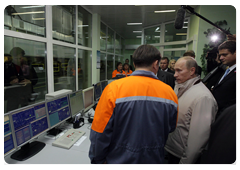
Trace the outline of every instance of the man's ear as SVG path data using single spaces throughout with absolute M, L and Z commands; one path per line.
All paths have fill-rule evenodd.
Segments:
M 158 71 L 159 67 L 159 60 L 156 60 L 152 65 L 153 69 L 157 71 L 156 72 Z
M 195 67 L 191 67 L 190 70 L 190 74 L 191 76 L 195 74 L 196 70 Z
M 235 53 L 238 57 L 238 49 L 236 49 Z

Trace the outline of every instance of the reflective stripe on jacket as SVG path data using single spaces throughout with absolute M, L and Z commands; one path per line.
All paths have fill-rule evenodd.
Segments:
M 168 136 L 168 134 L 174 130 L 176 126 L 178 110 L 178 102 L 177 97 L 171 87 L 162 82 L 150 71 L 138 71 L 133 71 L 132 76 L 113 81 L 105 88 L 96 108 L 90 136 L 91 144 L 89 154 L 92 163 L 114 163 L 118 164 L 123 163 L 163 163 L 164 155 L 164 146 Z

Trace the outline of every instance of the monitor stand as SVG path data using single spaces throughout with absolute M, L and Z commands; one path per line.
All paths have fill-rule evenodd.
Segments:
M 53 128 L 47 132 L 47 135 L 57 136 L 58 134 L 62 132 L 62 130 L 57 128 Z
M 22 146 L 20 150 L 19 150 L 13 154 L 11 156 L 12 159 L 20 161 L 24 161 L 30 158 L 35 155 L 39 152 L 44 148 L 46 144 L 42 142 L 37 141 L 33 141 L 35 142 L 28 143 Z

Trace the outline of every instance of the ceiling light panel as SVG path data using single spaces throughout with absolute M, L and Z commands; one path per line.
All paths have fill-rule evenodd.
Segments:
M 127 23 L 127 25 L 142 25 L 142 23 Z
M 160 11 L 154 11 L 154 13 L 164 13 L 171 12 L 175 12 L 177 10 L 162 10 Z

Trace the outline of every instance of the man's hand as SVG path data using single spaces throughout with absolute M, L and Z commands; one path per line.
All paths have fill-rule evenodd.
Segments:
M 11 81 L 10 82 L 11 85 L 15 84 L 19 82 L 18 78 L 16 78 Z
M 19 84 L 26 84 L 24 85 L 29 84 L 32 82 L 30 80 L 26 79 L 22 80 Z

